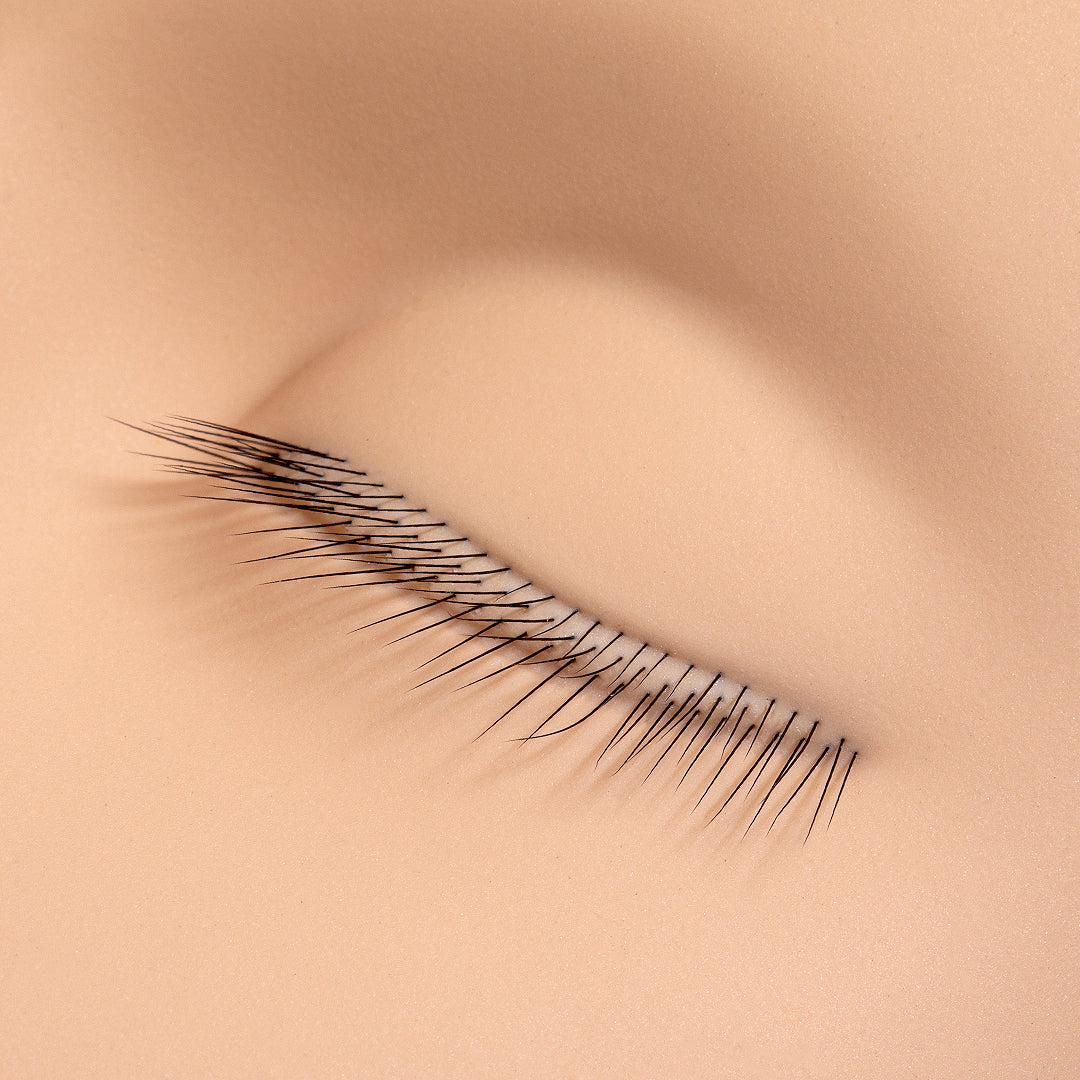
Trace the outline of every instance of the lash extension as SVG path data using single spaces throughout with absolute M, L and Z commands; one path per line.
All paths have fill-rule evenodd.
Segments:
M 688 784 L 697 794 L 692 813 L 703 812 L 709 825 L 726 812 L 746 833 L 756 826 L 768 832 L 797 807 L 808 819 L 804 842 L 819 823 L 830 826 L 858 756 L 845 739 L 823 742 L 819 725 L 719 673 L 710 673 L 586 616 L 496 561 L 440 520 L 339 457 L 233 427 L 185 417 L 172 417 L 166 422 L 125 426 L 182 448 L 188 456 L 146 455 L 161 462 L 166 472 L 207 479 L 216 492 L 199 498 L 290 509 L 312 516 L 313 525 L 264 529 L 304 544 L 254 560 L 316 560 L 322 568 L 276 580 L 316 579 L 339 589 L 390 584 L 414 594 L 422 602 L 357 629 L 366 629 L 411 615 L 432 614 L 436 619 L 393 639 L 396 643 L 448 624 L 462 631 L 461 639 L 421 664 L 421 686 L 452 679 L 466 688 L 518 667 L 536 672 L 533 684 L 479 733 L 488 734 L 555 680 L 568 688 L 560 703 L 517 740 L 525 742 L 553 737 L 615 713 L 618 720 L 596 761 L 619 773 L 633 762 L 649 765 L 643 783 L 666 762 L 677 776 L 676 789 Z M 480 675 L 473 664 L 497 660 L 498 666 Z

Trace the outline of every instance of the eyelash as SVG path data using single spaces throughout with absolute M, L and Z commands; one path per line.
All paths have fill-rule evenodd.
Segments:
M 296 525 L 254 531 L 281 535 L 313 545 L 266 555 L 263 560 L 312 559 L 360 564 L 361 569 L 334 569 L 286 577 L 279 581 L 342 579 L 336 588 L 394 584 L 425 601 L 357 629 L 366 629 L 430 611 L 440 617 L 394 639 L 397 643 L 447 624 L 468 632 L 420 666 L 444 665 L 416 687 L 466 673 L 472 665 L 505 653 L 514 658 L 464 684 L 470 687 L 519 667 L 538 671 L 531 687 L 480 733 L 487 734 L 557 679 L 573 684 L 561 702 L 519 742 L 556 737 L 617 709 L 622 716 L 596 761 L 618 760 L 616 774 L 638 759 L 653 761 L 644 778 L 649 779 L 679 746 L 676 789 L 694 777 L 701 790 L 692 810 L 706 809 L 708 825 L 724 815 L 745 824 L 743 835 L 760 822 L 768 821 L 766 832 L 798 807 L 809 819 L 804 842 L 819 823 L 830 826 L 858 756 L 841 737 L 835 744 L 820 741 L 818 720 L 807 726 L 798 716 L 721 674 L 707 672 L 586 617 L 497 562 L 436 518 L 338 457 L 232 427 L 185 417 L 172 417 L 170 422 L 128 427 L 183 448 L 192 456 L 145 455 L 162 461 L 165 471 L 209 480 L 224 493 L 199 497 L 230 502 L 265 504 L 314 516 L 313 530 Z M 749 738 L 742 760 L 728 771 Z M 465 649 L 466 660 L 451 655 Z

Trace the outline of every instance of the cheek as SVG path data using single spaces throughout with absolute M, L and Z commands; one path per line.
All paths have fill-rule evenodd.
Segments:
M 875 910 L 893 915 L 887 891 L 914 852 L 891 845 L 886 866 L 874 854 L 872 825 L 854 814 L 831 842 L 760 860 L 753 844 L 723 848 L 686 831 L 683 814 L 649 785 L 596 783 L 587 739 L 523 752 L 496 738 L 472 742 L 505 691 L 490 687 L 483 696 L 408 692 L 416 665 L 453 640 L 448 629 L 385 649 L 379 633 L 348 635 L 356 625 L 391 613 L 400 598 L 361 590 L 323 591 L 310 582 L 260 587 L 279 567 L 235 562 L 264 554 L 266 537 L 228 534 L 278 526 L 277 513 L 214 505 L 200 510 L 199 527 L 152 546 L 169 573 L 171 631 L 164 639 L 181 662 L 174 705 L 154 726 L 167 769 L 167 797 L 135 774 L 154 819 L 132 812 L 133 843 L 146 846 L 138 882 L 116 896 L 112 950 L 132 945 L 153 970 L 185 971 L 185 993 L 207 995 L 221 1007 L 219 980 L 237 998 L 260 1002 L 254 1017 L 226 1010 L 236 1038 L 259 1054 L 258 1026 L 273 1019 L 290 1035 L 319 1026 L 333 1046 L 361 1056 L 377 1044 L 390 1056 L 482 1053 L 486 1062 L 506 1061 L 508 1044 L 541 1047 L 556 1028 L 566 1041 L 540 1059 L 574 1072 L 571 1059 L 618 1036 L 650 1073 L 663 1073 L 666 1062 L 712 1061 L 733 1035 L 717 1036 L 711 1013 L 722 1011 L 730 1031 L 751 1030 L 760 1011 L 812 1010 L 824 978 L 835 984 L 825 1011 L 828 1032 L 852 1014 L 867 1023 L 864 986 L 885 971 L 906 991 L 921 977 L 920 961 L 863 948 L 860 929 Z M 807 1055 L 815 1044 L 786 1021 L 772 1057 Z M 183 896 L 183 931 L 169 926 L 161 896 Z M 676 1048 L 662 1019 L 673 1011 L 690 1025 Z M 183 1006 L 201 1018 L 206 1004 L 186 999 Z M 854 841 L 870 857 L 850 858 Z

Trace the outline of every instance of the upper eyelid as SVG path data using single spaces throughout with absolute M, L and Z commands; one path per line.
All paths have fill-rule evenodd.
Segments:
M 364 568 L 300 574 L 278 580 L 361 578 L 360 584 L 400 584 L 426 601 L 362 628 L 442 606 L 450 613 L 403 636 L 408 638 L 444 623 L 467 622 L 471 633 L 427 663 L 435 663 L 472 641 L 487 646 L 463 660 L 455 660 L 418 685 L 445 679 L 494 654 L 517 648 L 522 654 L 473 681 L 482 682 L 517 666 L 547 666 L 550 670 L 483 730 L 497 726 L 555 678 L 575 679 L 564 700 L 522 739 L 526 741 L 564 733 L 600 714 L 626 693 L 629 708 L 600 753 L 601 761 L 614 751 L 617 772 L 653 747 L 648 779 L 681 743 L 677 764 L 690 759 L 676 786 L 686 783 L 714 741 L 721 761 L 715 772 L 703 766 L 694 782 L 701 791 L 695 805 L 715 820 L 741 791 L 760 794 L 742 808 L 747 832 L 762 816 L 774 826 L 803 792 L 809 835 L 820 819 L 830 825 L 859 754 L 843 737 L 828 743 L 817 738 L 820 722 L 806 723 L 798 713 L 734 680 L 679 660 L 569 607 L 486 554 L 423 509 L 337 456 L 220 424 L 176 416 L 170 422 L 132 427 L 182 448 L 188 456 L 157 454 L 167 471 L 206 477 L 225 489 L 225 494 L 204 496 L 234 502 L 268 503 L 329 519 L 315 524 L 321 535 L 312 537 L 302 526 L 267 530 L 302 537 L 307 546 L 262 557 L 347 560 Z M 547 727 L 574 703 L 586 711 L 567 724 Z M 617 657 L 597 667 L 594 661 L 614 647 Z M 744 760 L 734 760 L 748 738 Z M 599 684 L 583 705 L 577 700 Z M 803 757 L 812 763 L 802 772 Z

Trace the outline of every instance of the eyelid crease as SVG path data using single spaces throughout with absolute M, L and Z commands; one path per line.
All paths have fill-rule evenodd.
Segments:
M 656 756 L 641 782 L 651 779 L 676 746 L 684 743 L 673 768 L 681 774 L 674 788 L 692 781 L 701 789 L 691 813 L 706 805 L 708 826 L 728 810 L 749 832 L 768 807 L 780 806 L 765 830 L 769 833 L 793 806 L 804 805 L 809 821 L 803 842 L 811 835 L 827 802 L 832 803 L 823 828 L 830 827 L 858 755 L 845 738 L 821 744 L 812 765 L 795 784 L 795 766 L 817 737 L 819 726 L 719 672 L 711 673 L 587 616 L 493 559 L 443 522 L 335 455 L 220 424 L 180 416 L 143 426 L 118 421 L 131 429 L 182 448 L 188 456 L 149 454 L 166 472 L 208 480 L 217 494 L 199 494 L 197 498 L 286 508 L 322 519 L 307 527 L 283 526 L 249 531 L 246 535 L 279 533 L 307 545 L 244 561 L 321 560 L 351 564 L 349 569 L 321 570 L 275 579 L 279 582 L 319 579 L 335 589 L 393 584 L 425 601 L 356 629 L 367 629 L 410 614 L 441 616 L 392 640 L 394 644 L 449 624 L 469 628 L 460 641 L 427 660 L 417 670 L 441 664 L 439 671 L 417 683 L 414 689 L 458 676 L 483 660 L 507 653 L 513 659 L 464 683 L 465 688 L 497 677 L 514 668 L 537 670 L 536 682 L 476 737 L 487 734 L 556 679 L 571 680 L 572 691 L 518 743 L 557 736 L 603 716 L 618 698 L 629 692 L 629 709 L 595 761 L 597 769 L 621 743 L 635 736 L 633 748 L 611 770 L 618 774 L 637 760 Z M 575 703 L 586 711 L 558 729 L 544 730 Z M 723 738 L 720 761 L 708 781 L 707 750 Z M 681 764 L 709 728 L 685 770 Z M 460 648 L 470 653 L 465 660 L 447 658 Z M 749 798 L 765 776 L 764 796 Z M 749 738 L 743 757 L 727 772 Z M 745 788 L 742 808 L 734 797 Z M 751 758 L 760 737 L 762 750 Z

